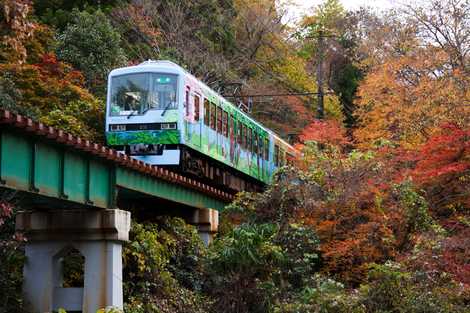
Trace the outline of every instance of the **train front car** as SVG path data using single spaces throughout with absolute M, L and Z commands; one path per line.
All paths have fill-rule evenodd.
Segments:
M 155 165 L 178 165 L 180 161 L 180 127 L 181 123 L 179 110 L 182 108 L 181 81 L 182 72 L 173 63 L 162 61 L 148 61 L 139 65 L 116 69 L 109 73 L 106 118 L 106 140 L 108 145 L 112 147 L 147 163 Z
M 179 66 L 169 61 L 148 61 L 139 65 L 113 70 L 109 75 L 106 117 L 106 139 L 108 145 L 148 164 L 169 166 L 173 170 L 228 191 L 260 190 L 271 181 L 271 177 L 276 168 L 285 164 L 289 158 L 295 156 L 295 150 L 287 143 Z

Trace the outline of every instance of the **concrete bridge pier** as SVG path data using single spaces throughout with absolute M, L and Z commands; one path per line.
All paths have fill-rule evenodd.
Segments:
M 195 211 L 190 223 L 196 226 L 200 237 L 207 247 L 211 242 L 218 229 L 219 216 L 217 210 L 203 208 L 205 209 L 199 209 Z
M 71 311 L 80 311 L 84 313 L 95 313 L 98 309 L 110 306 L 123 308 L 122 279 L 122 242 L 127 241 L 130 227 L 130 213 L 122 210 L 104 210 L 76 209 L 69 210 L 20 212 L 17 216 L 16 225 L 17 230 L 25 232 L 28 241 L 25 248 L 26 260 L 24 268 L 24 296 L 27 309 L 33 313 L 53 312 L 61 308 Z M 73 287 L 63 286 L 64 265 L 72 250 L 84 257 L 83 276 L 83 286 Z

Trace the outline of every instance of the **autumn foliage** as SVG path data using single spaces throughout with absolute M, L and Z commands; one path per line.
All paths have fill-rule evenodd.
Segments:
M 350 144 L 350 141 L 347 136 L 345 127 L 337 120 L 329 119 L 331 120 L 315 120 L 306 127 L 303 130 L 299 137 L 300 142 L 303 143 L 310 141 L 314 141 L 321 144 L 327 144 L 337 146 L 344 146 Z M 301 149 L 301 146 L 297 147 Z

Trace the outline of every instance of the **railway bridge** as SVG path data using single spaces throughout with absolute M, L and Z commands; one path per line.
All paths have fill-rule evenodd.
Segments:
M 97 309 L 109 306 L 122 308 L 123 303 L 122 286 L 122 261 L 121 257 L 122 243 L 128 240 L 132 210 L 134 216 L 176 215 L 195 225 L 202 239 L 207 245 L 217 229 L 219 211 L 232 199 L 232 195 L 165 169 L 148 165 L 101 145 L 84 140 L 9 111 L 0 110 L 0 189 L 3 194 L 13 193 L 23 211 L 17 215 L 16 228 L 24 233 L 27 239 L 25 250 L 26 260 L 24 267 L 24 291 L 25 303 L 31 312 L 52 312 L 62 308 L 72 312 L 94 313 Z M 63 284 L 63 261 L 71 249 L 78 251 L 84 258 L 84 287 L 66 288 Z

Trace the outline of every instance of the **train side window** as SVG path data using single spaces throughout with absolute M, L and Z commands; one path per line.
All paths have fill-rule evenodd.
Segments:
M 263 143 L 263 138 L 260 136 L 259 135 L 258 152 L 260 158 L 264 158 L 264 154 L 263 156 L 264 151 L 263 148 L 264 150 Z
M 209 126 L 210 116 L 210 108 L 208 99 L 204 99 L 204 124 L 208 126 Z
M 238 124 L 237 131 L 238 129 L 237 136 L 237 141 L 240 146 L 242 145 L 242 126 L 243 124 L 239 121 L 236 123 Z
M 221 107 L 217 107 L 217 131 L 218 133 L 222 133 L 222 111 Z
M 258 134 L 255 132 L 253 132 L 253 142 L 252 140 L 253 146 L 253 153 L 257 155 L 258 155 Z
M 215 104 L 211 102 L 210 105 L 210 127 L 215 130 L 216 128 L 216 106 Z
M 199 121 L 200 117 L 200 97 L 198 95 L 194 95 L 194 119 L 195 121 Z
M 230 139 L 235 140 L 236 140 L 236 134 L 235 125 L 235 121 L 233 115 L 230 115 L 229 118 L 229 125 Z
M 242 124 L 242 147 L 246 149 L 247 139 L 247 128 L 245 124 Z
M 277 166 L 279 166 L 279 147 L 280 146 L 276 145 L 274 147 L 274 164 Z
M 264 156 L 265 160 L 269 161 L 269 139 L 267 138 L 265 138 L 264 152 Z
M 226 137 L 228 137 L 228 113 L 225 111 L 223 111 L 222 116 L 222 134 Z
M 186 87 L 185 96 L 185 104 L 186 116 L 189 116 L 189 112 L 191 111 L 189 111 L 190 99 L 190 88 L 188 87 Z
M 248 127 L 247 128 L 247 141 L 246 143 L 247 151 L 252 152 L 252 129 Z

